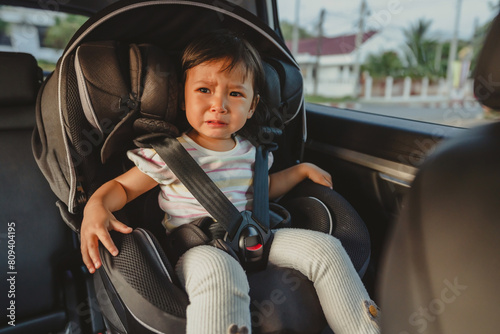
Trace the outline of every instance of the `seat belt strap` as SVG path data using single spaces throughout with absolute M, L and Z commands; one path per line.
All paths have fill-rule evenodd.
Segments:
M 262 145 L 256 146 L 256 153 L 254 169 L 254 176 L 253 185 L 254 189 L 253 204 L 253 216 L 257 223 L 267 232 L 270 226 L 269 207 L 269 189 L 268 176 L 269 178 L 268 169 L 268 150 Z
M 167 165 L 172 171 L 200 203 L 212 216 L 215 220 L 221 224 L 228 233 L 229 238 L 232 240 L 239 228 L 242 218 L 241 214 L 236 208 L 208 176 L 177 139 L 169 137 L 156 138 L 149 143 L 164 161 L 168 161 Z M 257 146 L 254 169 L 254 179 L 253 183 L 254 189 L 253 211 L 252 215 L 263 230 L 267 232 L 269 229 L 269 204 L 268 181 L 268 151 L 262 146 Z
M 221 224 L 228 233 L 229 237 L 233 239 L 237 231 L 242 218 L 240 213 L 236 208 L 208 176 L 177 139 L 169 137 L 163 137 L 149 143 L 166 163 L 172 171 L 184 185 L 217 222 Z

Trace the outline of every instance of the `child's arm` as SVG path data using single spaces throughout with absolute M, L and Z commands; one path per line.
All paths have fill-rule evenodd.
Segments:
M 157 185 L 156 181 L 135 167 L 134 168 L 101 186 L 91 197 L 85 207 L 83 220 L 80 233 L 81 239 L 81 251 L 83 261 L 91 273 L 101 266 L 101 261 L 98 250 L 98 242 L 101 241 L 111 254 L 116 256 L 118 251 L 111 238 L 109 232 L 111 230 L 115 230 L 122 233 L 130 233 L 133 229 L 118 221 L 111 213 L 124 207 L 124 205 Z
M 269 199 L 275 199 L 285 194 L 302 181 L 308 178 L 319 184 L 332 188 L 332 180 L 330 174 L 317 166 L 309 163 L 300 163 L 302 164 L 295 165 L 287 169 L 271 174 L 269 178 Z

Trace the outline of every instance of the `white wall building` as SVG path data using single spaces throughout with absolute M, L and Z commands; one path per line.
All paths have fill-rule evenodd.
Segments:
M 32 54 L 36 58 L 40 60 L 44 60 L 55 64 L 61 55 L 63 50 L 59 50 L 43 46 L 43 38 L 47 29 L 55 23 L 57 15 L 62 15 L 55 12 L 24 8 L 23 9 L 7 6 L 0 6 L 0 19 L 8 24 L 7 33 L 0 36 L 0 51 L 17 52 L 23 52 Z
M 398 42 L 389 39 L 376 31 L 369 31 L 364 34 L 361 45 L 357 51 L 355 45 L 356 34 L 333 37 L 323 37 L 321 40 L 321 53 L 318 59 L 317 53 L 318 47 L 318 38 L 311 38 L 299 40 L 298 53 L 295 57 L 301 68 L 304 78 L 305 93 L 309 95 L 318 95 L 326 97 L 342 97 L 355 95 L 356 83 L 355 71 L 356 53 L 359 52 L 359 61 L 362 65 L 369 54 L 379 54 L 391 50 L 402 54 Z M 314 69 L 318 60 L 318 79 L 315 93 L 315 82 Z M 288 43 L 290 48 L 292 43 Z

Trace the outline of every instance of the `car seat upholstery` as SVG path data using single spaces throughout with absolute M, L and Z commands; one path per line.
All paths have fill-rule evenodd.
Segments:
M 0 333 L 44 333 L 60 331 L 64 328 L 67 318 L 64 308 L 64 301 L 61 288 L 65 285 L 65 262 L 73 249 L 71 233 L 62 222 L 55 204 L 55 198 L 42 174 L 35 163 L 31 149 L 31 140 L 35 119 L 35 102 L 42 77 L 42 73 L 33 56 L 28 54 L 0 52 L 0 144 L 0 153 L 1 157 L 0 168 L 1 198 L 0 202 L 1 240 L 0 283 L 2 316 L 0 322 Z
M 498 333 L 498 283 L 500 279 L 499 255 L 500 251 L 500 179 L 498 171 L 500 167 L 500 122 L 467 130 L 464 134 L 445 142 L 425 162 L 416 176 L 400 217 L 389 240 L 380 278 L 380 303 L 384 313 L 382 331 L 388 334 L 411 333 L 450 334 L 455 333 L 476 333 L 489 334 Z M 475 78 L 475 91 L 479 101 L 491 108 L 499 109 L 500 86 L 496 83 L 500 82 L 500 71 L 498 66 L 500 22 L 498 16 L 494 21 L 479 58 Z

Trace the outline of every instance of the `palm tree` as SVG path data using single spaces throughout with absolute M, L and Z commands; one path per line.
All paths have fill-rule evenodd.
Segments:
M 411 25 L 409 29 L 403 29 L 403 33 L 405 38 L 405 44 L 408 46 L 407 59 L 409 65 L 418 72 L 423 75 L 432 70 L 433 57 L 435 56 L 436 44 L 437 44 L 436 40 L 430 37 L 430 28 L 432 24 L 432 20 L 426 20 L 425 18 L 421 18 L 416 23 Z

